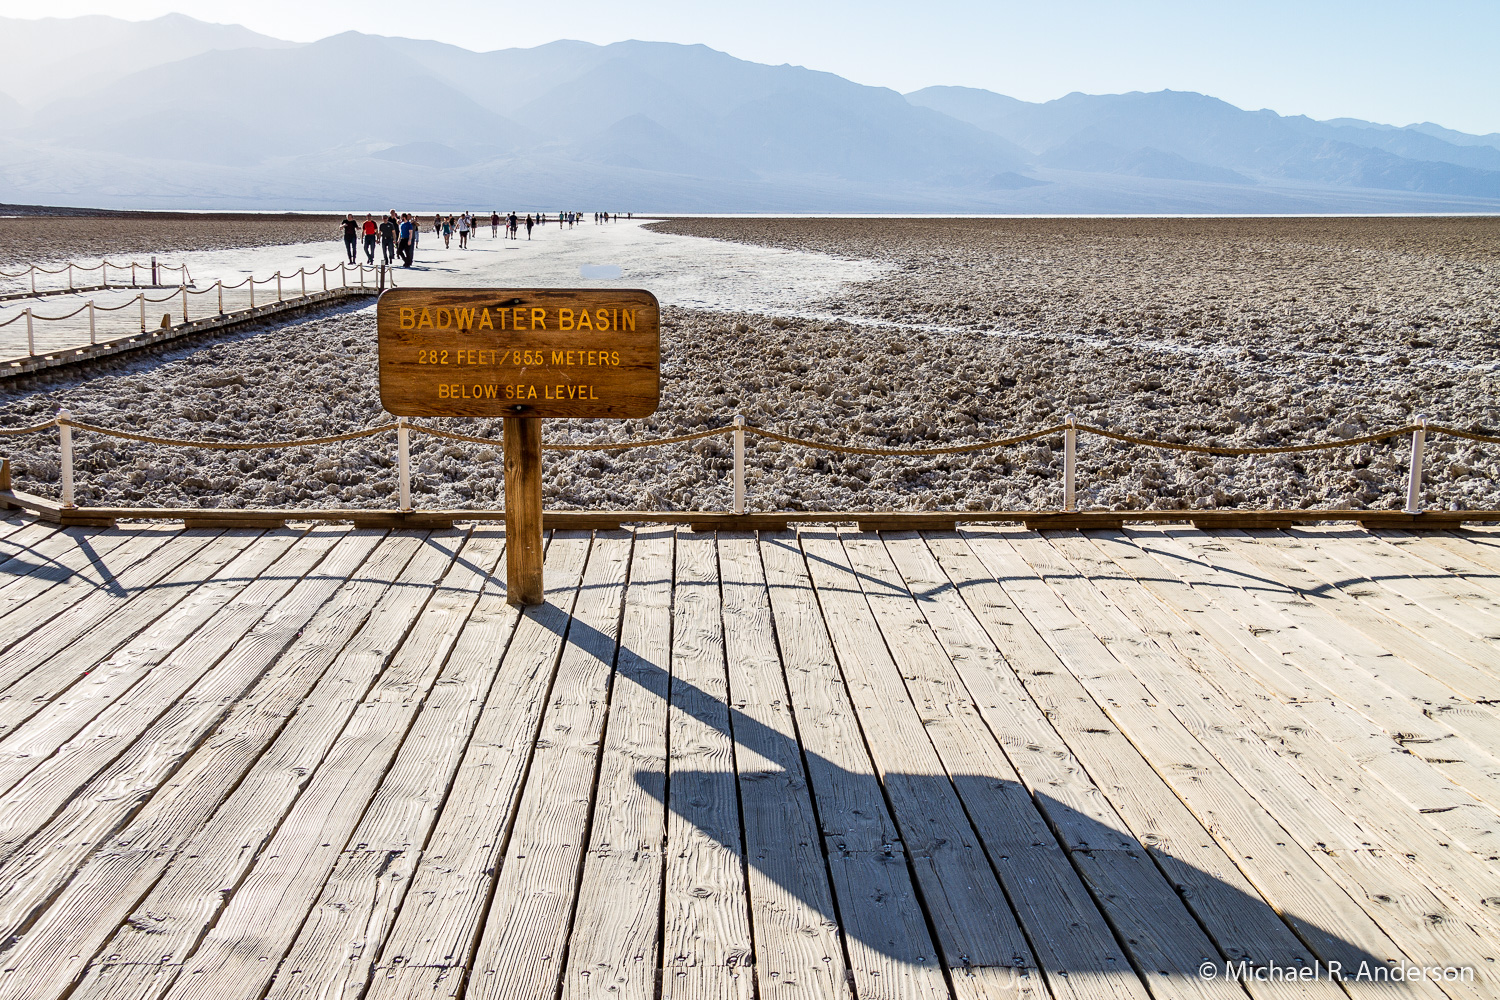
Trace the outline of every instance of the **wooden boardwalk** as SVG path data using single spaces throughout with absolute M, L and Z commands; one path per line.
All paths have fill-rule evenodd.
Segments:
M 553 531 L 546 540 L 547 604 L 521 612 L 505 603 L 503 528 L 485 525 L 430 532 L 316 527 L 226 531 L 155 526 L 62 529 L 11 516 L 0 534 L 0 998 L 650 998 L 1084 998 L 1500 997 L 1500 532 L 1378 534 L 1343 527 L 1211 534 L 1185 527 L 1045 534 L 1001 527 L 932 532 Z M 1461 970 L 1391 981 L 1390 964 Z

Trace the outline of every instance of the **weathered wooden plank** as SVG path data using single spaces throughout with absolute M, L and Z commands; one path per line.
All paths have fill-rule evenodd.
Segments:
M 694 532 L 679 538 L 673 592 L 670 710 L 668 725 L 669 763 L 666 792 L 668 803 L 664 905 L 662 996 L 709 1000 L 752 996 L 752 949 L 730 720 L 716 551 L 713 536 Z
M 1365 959 L 1399 958 L 1402 954 L 1373 919 L 1295 842 L 1240 792 L 1230 794 L 1225 805 L 1194 803 L 1171 778 L 1175 773 L 1197 779 L 1200 767 L 1212 767 L 1211 759 L 1176 726 L 1164 725 L 1154 703 L 1136 696 L 1123 702 L 1093 694 L 1089 684 L 1109 662 L 1108 651 L 1008 543 L 1022 533 L 980 531 L 964 534 L 996 584 L 963 589 L 966 601 L 1003 650 L 1012 642 L 1033 645 L 1033 634 L 1053 652 L 1057 669 L 1044 658 L 1036 667 L 1023 669 L 1020 675 L 1081 760 L 1164 871 L 1186 891 L 1200 913 L 1207 909 L 1218 923 L 1217 941 L 1235 941 L 1252 962 L 1292 966 L 1307 945 L 1322 961 L 1336 960 L 1355 968 Z M 1259 899 L 1269 904 L 1296 932 L 1297 941 L 1269 934 Z M 941 563 L 946 554 L 933 545 Z M 946 568 L 952 576 L 961 563 Z
M 802 745 L 855 990 L 859 997 L 917 998 L 950 996 L 895 824 L 891 819 L 831 643 L 797 538 L 789 533 L 761 534 L 759 547 L 794 721 Z
M 524 613 L 508 604 L 499 567 L 462 624 L 462 631 L 380 787 L 336 864 L 319 899 L 279 969 L 268 998 L 338 998 L 364 991 L 375 962 L 381 957 L 416 870 L 466 753 L 489 771 L 492 796 L 513 801 L 536 736 L 566 622 L 577 593 L 589 546 L 588 536 L 554 537 L 544 554 L 549 603 Z M 440 616 L 452 616 L 457 608 L 436 611 L 434 600 L 419 628 L 441 629 Z M 437 980 L 458 987 L 463 979 L 458 973 L 444 981 L 441 971 Z M 402 976 L 400 969 L 387 969 L 383 976 Z
M 50 700 L 68 688 L 186 596 L 193 588 L 254 542 L 259 533 L 223 537 L 217 532 L 184 532 L 117 576 L 118 588 L 101 588 L 0 654 L 0 683 L 7 683 L 0 695 L 0 733 L 9 734 Z
M 1454 626 L 1485 640 L 1500 641 L 1500 596 L 1469 583 L 1462 578 L 1442 571 L 1376 535 L 1326 529 L 1302 529 L 1292 534 L 1305 538 L 1347 566 L 1384 587 L 1428 609 Z
M 1383 539 L 1411 554 L 1496 596 L 1500 596 L 1500 552 L 1476 538 L 1473 532 L 1452 533 L 1442 532 L 1391 532 L 1380 533 Z
M 1252 680 L 1260 670 L 1259 660 L 1276 655 L 1247 634 L 1240 637 L 1237 623 L 1222 621 L 1218 611 L 1123 536 L 1096 536 L 1091 541 L 1126 574 L 1126 583 L 1113 587 L 1107 579 L 1101 589 L 1159 642 L 1170 642 L 1233 706 L 1247 724 L 1259 719 L 1267 747 L 1290 756 L 1304 775 L 1316 784 L 1335 782 L 1350 800 L 1364 800 L 1361 816 L 1390 816 L 1390 802 L 1405 802 L 1413 814 L 1485 859 L 1500 855 L 1500 820 L 1493 808 L 1478 801 L 1434 765 L 1409 752 L 1377 726 L 1327 699 L 1307 699 L 1288 704 Z
M 507 784 L 496 795 L 494 759 L 513 764 L 514 747 L 489 755 L 478 731 L 376 970 L 370 1000 L 423 995 L 442 987 L 445 976 L 459 980 L 468 968 L 467 997 L 554 997 L 559 986 L 577 887 L 619 633 L 632 539 L 627 533 L 601 533 L 594 539 L 572 620 L 556 625 L 556 635 L 566 634 L 523 785 Z M 556 656 L 557 647 L 549 644 L 545 655 Z M 518 766 L 509 781 L 521 782 Z
M 1008 699 L 1003 714 L 997 707 L 1003 685 L 991 678 L 1010 671 L 914 533 L 888 533 L 883 540 L 869 535 L 843 535 L 845 550 L 931 737 L 1019 917 L 1055 997 L 1143 997 L 1149 995 L 1131 968 L 1190 970 L 1219 955 L 1171 884 L 1145 859 L 1157 878 L 1132 881 L 1132 895 L 1112 891 L 1107 882 L 1093 893 L 1118 927 L 1135 914 L 1149 913 L 1153 933 L 1126 935 L 1128 957 L 1048 824 L 1072 831 L 1097 819 L 1067 816 L 1068 808 L 1025 780 L 1013 765 L 1014 757 L 1033 758 L 1045 747 L 1056 748 L 1042 778 L 1083 785 L 1073 797 L 1103 798 L 1030 699 Z M 1177 991 L 1184 994 L 1219 995 L 1226 985 L 1188 975 Z M 1124 833 L 1125 825 L 1109 810 L 1109 829 Z M 1178 951 L 1192 951 L 1184 962 Z
M 1214 710 L 1214 699 L 1195 691 L 1183 697 L 1170 690 L 1171 659 L 1099 595 L 1049 544 L 1019 538 L 1011 543 L 1118 661 L 1097 663 L 1084 680 L 1109 702 L 1112 716 L 1128 721 L 1133 740 L 1157 748 L 1148 753 L 1195 812 L 1218 819 L 1220 836 L 1233 837 L 1222 818 L 1233 810 L 1290 839 L 1302 847 L 1327 876 L 1357 900 L 1408 957 L 1424 964 L 1461 965 L 1487 953 L 1482 939 L 1459 919 L 1453 909 L 1371 841 L 1371 834 L 1330 806 L 1280 758 L 1265 751 L 1253 734 L 1248 741 L 1221 721 L 1199 721 L 1193 715 Z M 1247 750 L 1247 741 L 1257 744 L 1259 755 Z M 1156 691 L 1163 692 L 1163 703 L 1156 704 Z M 1191 772 L 1191 782 L 1177 776 Z
M 18 571 L 15 576 L 0 578 L 0 652 L 21 641 L 38 628 L 100 588 L 119 590 L 114 575 L 146 556 L 176 533 L 160 525 L 129 530 L 93 528 L 71 528 L 55 533 L 9 561 Z
M 1217 592 L 1226 611 L 1236 615 L 1259 640 L 1275 648 L 1299 668 L 1295 673 L 1311 677 L 1404 743 L 1428 742 L 1427 752 L 1438 748 L 1447 759 L 1467 760 L 1486 771 L 1500 769 L 1500 719 L 1487 712 L 1476 712 L 1466 699 L 1305 600 L 1289 586 L 1259 571 L 1217 537 L 1168 529 L 1141 541 L 1154 554 L 1180 562 L 1186 573 L 1212 566 L 1226 571 L 1209 574 L 1208 582 L 1195 584 Z
M 23 761 L 22 775 L 47 760 L 52 753 L 157 666 L 222 607 L 252 583 L 288 550 L 303 532 L 287 530 L 263 536 L 206 580 L 193 587 L 188 595 L 145 630 L 132 638 L 106 661 L 95 665 L 86 680 L 44 707 L 23 730 L 6 739 L 0 766 L 8 771 Z
M 314 529 L 278 562 L 276 575 L 266 574 L 234 599 L 136 688 L 132 696 L 106 711 L 0 801 L 0 847 L 18 862 L 0 868 L 0 928 L 7 937 L 28 922 L 37 904 L 66 882 L 82 861 L 116 831 L 143 798 L 149 797 L 168 779 L 246 690 L 256 684 L 321 606 L 358 567 L 380 538 Z
M 752 927 L 755 946 L 753 968 L 758 996 L 765 999 L 816 997 L 844 1000 L 850 996 L 849 975 L 844 958 L 830 879 L 791 708 L 758 547 L 753 535 L 720 532 L 717 538 L 729 693 L 735 742 L 735 762 L 741 806 Z
M 107 940 L 105 961 L 117 974 L 105 984 L 91 976 L 75 995 L 123 994 L 127 980 L 145 978 L 152 992 L 165 988 L 219 914 L 313 772 L 398 643 L 416 609 L 403 611 L 402 604 L 430 589 L 456 551 L 458 539 L 434 548 L 421 536 L 408 534 L 385 538 L 356 575 L 321 608 L 263 681 L 234 705 L 215 734 L 186 760 L 169 786 L 152 797 L 122 832 L 93 856 L 23 938 L 11 959 L 43 982 L 70 981 Z M 117 973 L 132 966 L 146 977 Z
M 895 819 L 944 960 L 957 990 L 967 969 L 1011 969 L 1018 973 L 1035 969 L 1032 953 L 937 753 L 903 681 L 902 672 L 881 640 L 880 631 L 835 531 L 807 529 L 800 537 L 829 633 Z M 1011 985 L 1014 996 L 1044 991 L 1036 975 L 1017 976 Z
M 927 536 L 928 547 L 993 645 L 1004 650 L 1019 693 L 1007 682 L 1002 689 L 1004 716 L 1023 719 L 1031 699 L 1060 737 L 1059 743 L 1049 742 L 1041 726 L 1031 726 L 1011 734 L 1006 746 L 1017 743 L 1031 753 L 1014 752 L 1023 776 L 1032 770 L 1049 779 L 1036 792 L 1045 808 L 1055 799 L 1063 807 L 1048 814 L 1063 843 L 1073 852 L 1103 850 L 1131 851 L 1143 843 L 1173 886 L 1177 888 L 1223 954 L 1233 960 L 1293 966 L 1310 964 L 1313 956 L 1270 906 L 1257 904 L 1258 893 L 1202 825 L 1090 697 L 1020 610 L 963 538 Z M 1099 799 L 1072 789 L 1068 774 L 1054 775 L 1047 767 L 1054 760 L 1070 764 L 1099 789 Z M 970 641 L 978 655 L 985 647 L 977 636 Z M 1022 562 L 1013 571 L 1030 577 Z
M 1357 898 L 1363 894 L 1366 907 L 1410 957 L 1419 961 L 1463 964 L 1456 956 L 1500 952 L 1500 940 L 1483 932 L 1491 922 L 1483 904 L 1455 894 L 1439 893 L 1434 884 L 1441 881 L 1441 868 L 1426 868 L 1415 860 L 1420 855 L 1456 868 L 1469 868 L 1482 897 L 1500 890 L 1500 885 L 1473 859 L 1461 853 L 1448 853 L 1426 827 L 1402 822 L 1400 815 L 1387 809 L 1359 824 L 1326 798 L 1307 799 L 1308 782 L 1298 780 L 1293 765 L 1268 751 L 1260 737 L 1233 738 L 1233 718 L 1206 720 L 1193 715 L 1216 713 L 1221 706 L 1210 698 L 1196 703 L 1183 703 L 1173 709 L 1206 746 L 1231 769 L 1238 781 L 1303 845 L 1319 845 L 1315 858 Z M 1395 831 L 1388 842 L 1380 837 L 1382 828 Z M 1339 794 L 1337 786 L 1326 786 L 1328 792 Z
M 653 1000 L 657 993 L 660 949 L 663 851 L 666 829 L 664 794 L 667 763 L 667 707 L 672 635 L 674 529 L 656 528 L 636 533 L 613 685 L 588 840 L 562 984 L 563 998 L 610 998 L 614 1000 Z
M 1242 556 L 1292 586 L 1305 599 L 1366 636 L 1372 642 L 1398 656 L 1467 700 L 1500 700 L 1500 647 L 1458 630 L 1431 612 L 1354 572 L 1299 537 L 1278 532 L 1244 536 L 1232 533 L 1215 536 Z
M 336 669 L 359 671 L 364 683 L 324 711 L 311 710 L 291 724 L 303 730 L 303 737 L 268 751 L 265 769 L 246 778 L 252 794 L 216 816 L 202 849 L 172 873 L 141 906 L 103 964 L 84 981 L 88 996 L 170 996 L 260 997 L 318 895 L 350 832 L 354 829 L 423 696 L 433 682 L 455 634 L 501 549 L 497 537 L 464 547 L 457 565 L 448 565 L 464 540 L 461 533 L 424 545 L 417 567 L 372 614 L 369 630 L 357 637 Z M 257 857 L 215 857 L 210 851 L 249 839 L 251 847 L 265 845 Z M 291 789 L 277 787 L 278 776 L 288 770 L 297 775 L 313 772 Z M 153 946 L 172 945 L 170 960 L 150 961 Z M 130 935 L 135 927 L 153 927 L 153 935 Z M 213 899 L 227 887 L 234 890 L 226 902 Z M 321 721 L 347 722 L 324 729 Z M 288 767 L 287 756 L 304 759 Z
M 1474 883 L 1472 891 L 1482 897 L 1500 893 L 1500 883 L 1484 862 L 1448 845 L 1415 812 L 1391 807 L 1399 799 L 1330 745 L 1304 741 L 1306 754 L 1276 754 L 1276 728 L 1266 725 L 1263 715 L 1280 713 L 1283 731 L 1302 720 L 1287 720 L 1285 707 L 1244 688 L 1242 671 L 1210 645 L 1160 619 L 1141 599 L 1153 600 L 1098 549 L 1081 539 L 1054 542 L 1053 548 L 1080 568 L 1120 613 L 1147 630 L 1158 645 L 1175 650 L 1184 645 L 1196 669 L 1173 669 L 1174 660 L 1160 657 L 1146 667 L 1165 667 L 1141 678 L 1152 689 L 1161 692 L 1172 712 L 1303 844 L 1315 840 L 1332 849 L 1337 839 L 1365 838 L 1365 848 L 1327 851 L 1347 869 L 1355 869 L 1370 898 L 1391 908 L 1384 898 L 1398 893 L 1430 918 L 1453 918 L 1422 904 L 1425 889 L 1480 931 L 1491 922 L 1482 904 L 1442 890 L 1447 879 Z M 1308 801 L 1305 789 L 1311 787 L 1323 796 Z

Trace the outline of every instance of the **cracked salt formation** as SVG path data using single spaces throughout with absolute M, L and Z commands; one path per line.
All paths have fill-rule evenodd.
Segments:
M 671 237 L 637 227 L 581 226 L 544 253 L 434 254 L 419 283 L 576 284 L 580 264 L 622 263 L 621 285 L 651 287 L 664 301 L 662 409 L 645 421 L 549 421 L 548 440 L 627 440 L 728 424 L 735 412 L 782 432 L 873 446 L 918 446 L 980 440 L 1056 423 L 1065 415 L 1143 435 L 1226 444 L 1284 444 L 1351 436 L 1406 423 L 1413 415 L 1494 433 L 1500 422 L 1495 363 L 1500 342 L 1500 220 L 1470 219 L 1341 220 L 683 220 L 662 224 Z M 149 358 L 117 361 L 3 390 L 0 423 L 19 426 L 68 406 L 80 420 L 173 436 L 263 439 L 332 434 L 384 422 L 376 388 L 373 314 L 367 307 L 238 334 Z M 395 435 L 304 451 L 212 454 L 78 435 L 78 502 L 224 506 L 393 506 Z M 1079 505 L 1116 508 L 1402 506 L 1407 456 L 1405 440 L 1316 454 L 1229 458 L 1183 455 L 1080 438 Z M 912 458 L 839 457 L 750 438 L 749 509 L 1042 509 L 1061 504 L 1061 438 L 988 453 Z M 550 508 L 728 509 L 732 452 L 729 437 L 615 453 L 548 453 L 544 498 Z M 419 506 L 495 506 L 500 500 L 499 420 L 434 422 L 496 438 L 493 449 L 413 435 L 414 489 Z M 1500 508 L 1500 455 L 1492 446 L 1429 436 L 1424 501 L 1430 507 Z M 9 441 L 19 488 L 56 495 L 56 435 Z

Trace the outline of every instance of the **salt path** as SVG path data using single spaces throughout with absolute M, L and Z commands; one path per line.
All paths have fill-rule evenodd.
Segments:
M 760 313 L 798 313 L 838 292 L 845 283 L 868 281 L 889 272 L 890 265 L 811 252 L 755 246 L 653 232 L 640 219 L 597 225 L 589 221 L 569 229 L 552 223 L 516 240 L 491 237 L 488 224 L 482 227 L 467 250 L 459 250 L 456 235 L 449 249 L 430 231 L 421 237 L 415 268 L 393 268 L 397 286 L 523 287 L 536 286 L 636 287 L 651 290 L 665 305 Z M 346 258 L 341 240 L 267 247 L 180 253 L 162 257 L 163 263 L 186 264 L 197 289 L 208 289 L 218 280 L 234 285 L 252 274 L 262 281 L 279 271 L 285 275 L 284 292 L 289 299 L 300 291 L 299 268 L 315 272 L 307 280 L 308 290 L 321 289 L 320 264 L 334 268 Z M 0 301 L 0 323 L 31 307 L 39 317 L 69 314 L 92 299 L 97 306 L 98 339 L 132 335 L 140 328 L 134 290 L 113 290 Z M 36 350 L 47 351 L 88 342 L 87 311 L 64 323 L 35 322 Z M 20 320 L 0 329 L 0 358 L 26 356 L 26 323 Z M 148 306 L 148 325 L 156 327 L 165 311 L 180 323 L 180 298 Z M 217 310 L 214 295 L 193 295 L 188 304 L 194 319 Z M 249 304 L 246 289 L 225 292 L 225 309 L 243 309 Z M 274 299 L 275 287 L 261 284 L 256 293 L 260 304 Z M 56 287 L 61 278 L 52 275 L 42 287 Z M 168 289 L 147 293 L 157 299 L 169 295 Z M 113 313 L 101 310 L 124 304 L 129 306 Z

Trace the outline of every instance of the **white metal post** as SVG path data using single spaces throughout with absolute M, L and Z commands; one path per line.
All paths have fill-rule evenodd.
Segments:
M 743 414 L 737 414 L 734 419 L 733 443 L 734 447 L 733 512 L 737 515 L 745 513 L 745 419 Z
M 25 310 L 28 347 L 28 355 L 35 356 L 33 321 L 33 316 L 31 308 L 27 307 Z
M 90 337 L 90 345 L 97 344 L 96 335 L 96 327 L 95 304 L 94 300 L 90 300 L 88 304 L 88 310 Z
M 1418 417 L 1418 427 L 1412 435 L 1408 491 L 1405 513 L 1416 514 L 1421 512 L 1421 488 L 1423 453 L 1425 441 L 1425 418 Z
M 306 274 L 305 267 L 299 267 L 299 275 L 301 282 L 301 294 L 304 298 L 307 294 L 306 283 Z
M 100 287 L 107 287 L 107 270 L 108 264 L 107 260 L 101 260 L 101 263 L 99 267 L 100 273 Z
M 248 283 L 250 303 L 250 308 L 252 311 L 255 307 L 255 279 L 252 272 L 248 279 Z
M 140 325 L 142 334 L 146 331 L 145 306 L 144 293 L 139 291 L 137 297 L 140 315 Z
M 62 503 L 65 508 L 75 508 L 73 473 L 73 451 L 70 421 L 72 414 L 64 407 L 58 411 L 57 419 L 59 424 L 62 491 Z
M 279 269 L 276 273 L 277 301 L 278 303 L 283 300 L 282 275 Z
M 70 261 L 67 265 L 67 277 L 68 287 L 70 291 L 74 289 L 74 278 L 73 274 L 74 266 Z
M 36 265 L 32 265 L 30 268 L 30 291 L 34 296 L 36 293 Z
M 341 260 L 340 267 L 340 286 L 343 287 L 347 285 L 346 266 Z
M 1065 432 L 1064 468 L 1065 481 L 1064 502 L 1064 511 L 1071 512 L 1076 510 L 1075 481 L 1076 471 L 1076 440 L 1077 436 L 1075 416 L 1070 413 L 1067 418 L 1067 428 Z
M 358 273 L 359 285 L 361 289 L 365 289 L 365 265 L 358 265 Z
M 323 289 L 326 293 L 328 289 L 328 281 L 327 268 L 326 264 L 320 265 L 322 279 Z
M 412 511 L 410 488 L 410 467 L 408 417 L 398 417 L 397 425 L 398 450 L 399 501 L 401 511 Z
M 188 323 L 188 290 L 185 284 L 181 288 L 182 310 L 184 326 Z

